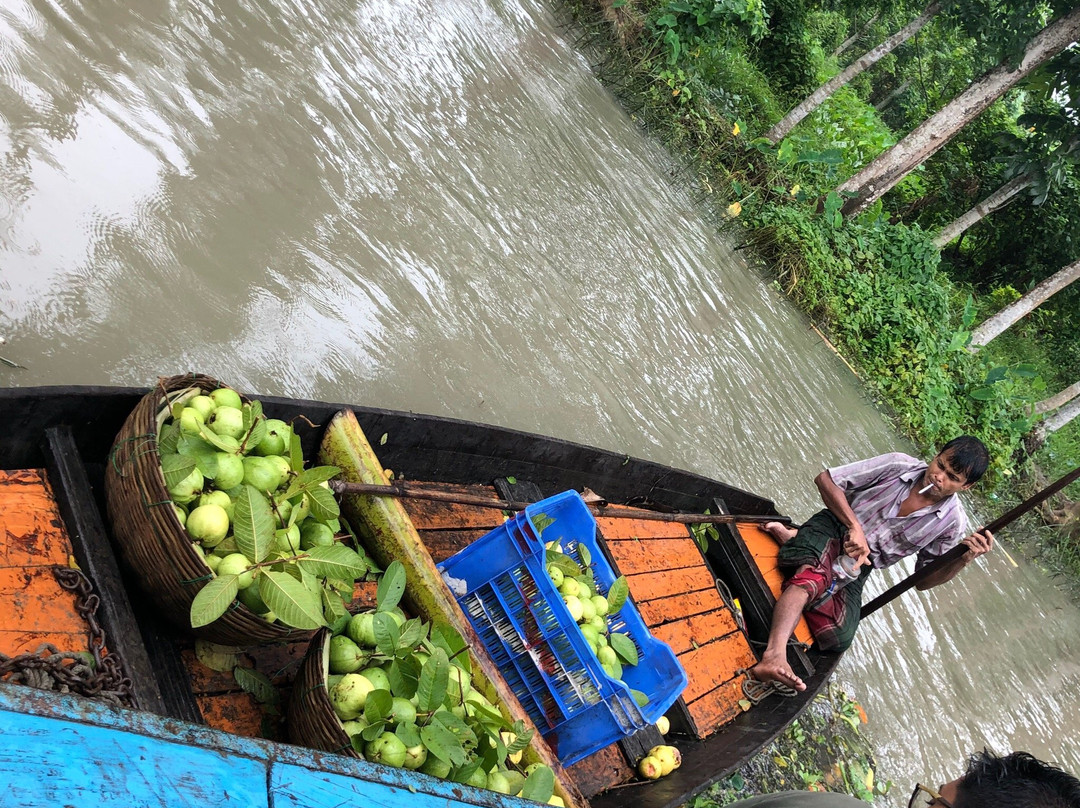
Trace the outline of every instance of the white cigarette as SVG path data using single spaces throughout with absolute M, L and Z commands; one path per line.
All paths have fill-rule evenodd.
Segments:
M 933 487 L 933 484 L 929 484 L 923 488 L 918 492 L 920 495 L 924 494 Z

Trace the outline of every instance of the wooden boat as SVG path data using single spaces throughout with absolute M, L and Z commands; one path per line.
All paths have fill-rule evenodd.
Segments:
M 125 388 L 59 387 L 0 389 L 0 550 L 3 554 L 0 582 L 0 654 L 32 654 L 42 642 L 82 652 L 93 636 L 50 570 L 72 554 L 100 597 L 98 620 L 110 654 L 122 661 L 136 709 L 125 709 L 10 684 L 0 684 L 0 780 L 35 788 L 33 802 L 54 804 L 97 802 L 199 806 L 240 800 L 250 805 L 286 798 L 298 804 L 338 804 L 346 793 L 378 805 L 529 805 L 523 800 L 284 743 L 282 726 L 229 677 L 207 669 L 196 658 L 193 641 L 158 618 L 115 560 L 104 509 L 103 480 L 113 438 L 146 390 Z M 740 684 L 766 637 L 779 580 L 772 541 L 750 520 L 721 525 L 702 553 L 686 524 L 600 516 L 596 521 L 610 562 L 629 579 L 631 595 L 654 636 L 669 642 L 689 676 L 689 685 L 668 715 L 673 728 L 666 741 L 681 748 L 683 766 L 659 781 L 634 782 L 634 762 L 661 737 L 651 727 L 555 773 L 582 805 L 610 808 L 628 801 L 647 808 L 676 807 L 737 768 L 785 729 L 825 685 L 840 656 L 792 647 L 790 659 L 809 687 L 794 699 L 771 695 L 751 706 Z M 420 488 L 507 499 L 534 499 L 570 489 L 590 489 L 606 499 L 648 512 L 725 513 L 756 517 L 777 515 L 772 501 L 705 477 L 607 451 L 491 426 L 374 408 L 351 407 L 366 434 L 389 437 L 376 448 L 383 465 Z M 502 522 L 500 510 L 425 500 L 404 502 L 432 560 L 441 561 Z M 290 643 L 251 650 L 246 657 L 286 692 L 304 646 Z M 268 416 L 326 424 L 344 405 L 260 396 Z M 55 738 L 77 738 L 77 755 L 69 744 L 56 763 Z M 304 439 L 314 449 L 318 429 Z

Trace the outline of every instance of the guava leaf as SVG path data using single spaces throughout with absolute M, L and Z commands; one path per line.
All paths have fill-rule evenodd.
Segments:
M 625 634 L 613 632 L 608 636 L 609 644 L 624 664 L 637 665 L 639 660 L 639 656 L 637 648 L 635 644 L 631 638 Z
M 648 696 L 641 691 L 631 688 L 630 691 L 632 696 L 635 700 L 639 707 L 643 707 L 649 704 L 650 700 Z
M 406 572 L 402 562 L 394 560 L 386 569 L 378 585 L 376 596 L 377 611 L 383 612 L 388 611 L 397 606 L 405 589 L 406 583 Z
M 393 695 L 404 698 L 410 699 L 416 694 L 421 667 L 419 662 L 412 656 L 404 656 L 393 661 L 387 669 L 388 677 Z
M 578 552 L 583 566 L 588 567 L 591 563 L 591 554 L 587 546 L 583 543 L 578 542 Z
M 439 648 L 443 650 L 449 659 L 467 672 L 471 673 L 471 663 L 467 655 L 461 653 L 468 646 L 460 633 L 453 627 L 447 623 L 434 623 L 430 626 L 428 643 L 434 654 L 434 649 Z
M 612 583 L 607 595 L 608 605 L 608 615 L 614 615 L 620 610 L 627 600 L 629 593 L 629 588 L 625 576 L 621 576 Z
M 262 410 L 262 404 L 257 400 L 242 406 L 243 420 L 243 436 L 240 441 L 241 445 L 249 449 L 258 445 L 266 437 L 266 425 Z
M 334 635 L 340 634 L 351 617 L 342 598 L 333 591 L 324 589 L 321 593 L 324 619 Z
M 238 576 L 233 573 L 216 577 L 207 583 L 196 595 L 191 605 L 190 614 L 192 629 L 207 625 L 215 621 L 227 611 L 235 599 L 238 591 Z
M 500 713 L 476 702 L 472 702 L 466 701 L 467 706 L 470 713 L 485 726 L 490 726 L 499 729 L 505 727 L 506 720 Z
M 266 497 L 252 486 L 244 484 L 234 501 L 233 532 L 239 549 L 248 559 L 258 562 L 265 560 L 273 547 L 275 536 L 275 523 L 273 511 Z
M 309 498 L 311 516 L 317 520 L 324 523 L 340 516 L 340 507 L 333 493 L 328 489 L 318 486 L 314 486 L 307 491 Z
M 396 657 L 400 644 L 400 631 L 396 621 L 387 613 L 377 613 L 373 619 L 373 629 L 378 651 L 388 657 Z
M 297 563 L 304 569 L 320 577 L 342 580 L 347 579 L 354 580 L 363 576 L 367 570 L 367 565 L 363 557 L 350 548 L 340 544 L 334 544 L 327 546 L 318 546 L 306 551 L 306 556 L 299 558 Z
M 289 574 L 283 572 L 263 571 L 259 580 L 259 593 L 261 598 L 285 625 L 300 629 L 313 629 L 325 625 L 320 598 Z
M 365 702 L 364 714 L 364 718 L 370 723 L 386 720 L 391 714 L 393 707 L 393 698 L 390 690 L 380 689 L 370 691 Z
M 446 651 L 441 648 L 436 648 L 422 667 L 417 685 L 418 708 L 421 712 L 430 713 L 442 705 L 447 695 L 450 663 Z
M 417 725 L 413 722 L 398 724 L 395 730 L 395 735 L 404 743 L 407 748 L 415 747 L 421 744 L 422 740 Z
M 328 481 L 338 475 L 340 469 L 335 466 L 317 466 L 309 469 L 300 471 L 290 484 L 284 497 L 291 498 L 299 493 L 308 492 L 317 487 L 322 487 L 321 483 Z
M 298 473 L 302 472 L 304 462 L 302 445 L 300 437 L 293 431 L 290 438 L 289 447 L 289 458 L 292 471 Z
M 217 448 L 217 450 L 231 452 L 235 452 L 235 448 L 229 443 L 225 441 L 211 429 L 205 426 L 198 432 L 198 437 L 204 442 Z
M 213 670 L 220 672 L 231 672 L 239 661 L 238 650 L 236 647 L 219 645 L 199 638 L 195 642 L 195 650 L 196 658 L 204 665 Z
M 538 536 L 542 536 L 543 531 L 555 521 L 555 519 L 546 515 L 545 513 L 540 513 L 532 516 L 530 518 Z
M 184 434 L 179 437 L 177 444 L 177 452 L 183 456 L 193 458 L 199 471 L 206 477 L 212 479 L 217 477 L 218 465 L 217 455 L 220 450 L 198 436 L 188 434 Z
M 244 666 L 236 666 L 233 671 L 234 678 L 240 688 L 251 695 L 261 704 L 280 704 L 280 694 L 266 674 L 252 668 Z
M 357 733 L 350 736 L 350 742 L 353 749 L 363 758 L 364 750 L 366 744 L 362 733 Z
M 513 733 L 516 739 L 511 743 L 507 745 L 507 751 L 509 755 L 523 750 L 528 746 L 531 741 L 534 731 L 531 729 L 526 730 L 522 721 L 520 719 L 514 723 Z
M 387 721 L 383 720 L 380 720 L 370 724 L 364 728 L 361 734 L 365 741 L 372 741 L 379 737 L 385 730 Z M 363 752 L 362 748 L 360 751 Z
M 196 459 L 177 454 L 162 456 L 161 461 L 162 470 L 167 488 L 172 488 L 187 478 L 196 467 Z
M 467 754 L 459 735 L 450 729 L 438 719 L 442 716 L 453 715 L 445 712 L 435 714 L 434 719 L 427 725 L 420 729 L 421 740 L 430 753 L 440 759 L 453 765 L 460 766 L 466 762 Z
M 554 791 L 554 774 L 549 766 L 538 766 L 525 780 L 520 796 L 524 799 L 531 800 L 542 803 L 548 803 Z
M 480 758 L 471 758 L 467 763 L 456 769 L 452 770 L 449 780 L 460 783 L 467 783 L 469 779 L 476 771 L 482 767 L 483 763 Z
M 578 564 L 571 558 L 563 553 L 552 550 L 545 550 L 545 561 L 548 566 L 552 565 L 559 569 L 565 577 L 572 577 L 577 578 L 582 575 L 582 571 Z
M 181 434 L 181 430 L 178 424 L 174 423 L 170 423 L 163 426 L 159 433 L 158 442 L 158 450 L 161 455 L 171 454 L 176 453 L 178 440 Z
M 399 646 L 410 651 L 420 644 L 426 636 L 427 628 L 423 621 L 418 618 L 413 618 L 405 622 L 401 629 L 399 642 Z

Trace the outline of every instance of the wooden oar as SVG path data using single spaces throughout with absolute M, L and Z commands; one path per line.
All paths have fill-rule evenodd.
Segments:
M 411 487 L 402 482 L 385 485 L 376 485 L 332 480 L 329 484 L 333 492 L 345 494 L 366 494 L 430 500 L 500 510 L 520 511 L 535 503 L 519 501 L 495 500 L 479 496 Z M 725 514 L 665 513 L 594 503 L 587 503 L 592 513 L 596 516 L 689 524 L 722 524 L 740 522 L 754 523 L 777 522 L 791 525 L 791 518 L 783 516 L 741 515 Z
M 955 547 L 878 596 L 861 609 L 861 619 L 866 617 L 931 575 L 959 559 L 967 552 L 967 547 L 961 544 Z M 1080 478 L 1080 466 L 1047 487 L 977 531 L 988 530 L 992 533 L 996 533 L 1022 515 Z

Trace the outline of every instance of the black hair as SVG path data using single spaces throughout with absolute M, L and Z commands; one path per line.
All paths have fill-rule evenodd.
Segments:
M 949 441 L 941 449 L 938 455 L 949 458 L 949 464 L 956 472 L 964 475 L 969 485 L 979 480 L 985 473 L 989 464 L 989 453 L 984 443 L 978 438 L 968 435 L 963 435 Z
M 1014 752 L 1001 758 L 985 750 L 969 759 L 967 770 L 957 785 L 957 796 L 953 808 L 1080 808 L 1080 780 L 1055 766 L 1045 763 L 1025 752 Z

